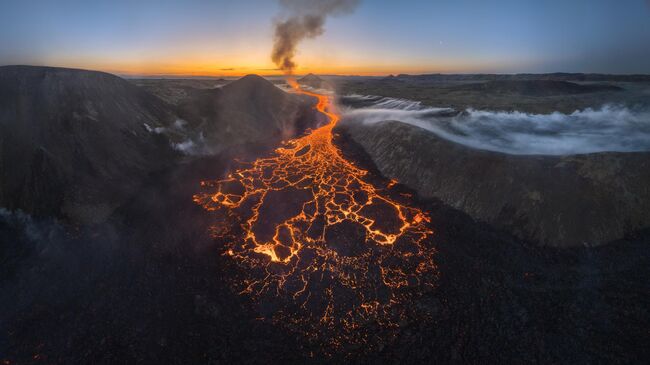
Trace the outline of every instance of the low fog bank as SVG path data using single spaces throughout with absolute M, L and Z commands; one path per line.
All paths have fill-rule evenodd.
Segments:
M 387 120 L 395 120 L 422 128 L 448 140 L 474 148 L 510 154 L 521 155 L 541 154 L 546 155 L 563 155 L 602 152 L 634 152 L 650 150 L 650 108 L 633 108 L 617 105 L 605 105 L 596 109 L 589 108 L 568 114 L 557 112 L 546 114 L 537 114 L 518 112 L 500 112 L 469 109 L 459 112 L 449 108 L 426 107 L 415 101 L 377 96 L 349 95 L 341 98 L 341 103 L 346 106 L 343 117 L 347 120 L 371 124 Z

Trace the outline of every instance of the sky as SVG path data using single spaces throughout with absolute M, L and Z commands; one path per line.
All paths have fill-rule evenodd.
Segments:
M 377 75 L 404 73 L 534 73 L 551 72 L 650 73 L 650 0 L 363 0 L 354 13 L 328 18 L 325 35 L 303 42 L 296 57 L 298 73 Z M 284 16 L 280 7 L 275 0 L 183 0 L 132 1 L 26 0 L 1 0 L 0 5 L 0 65 L 18 64 L 47 65 L 101 70 L 126 75 L 217 75 L 232 76 L 253 73 L 268 75 L 280 73 L 270 58 L 273 41 L 273 23 Z

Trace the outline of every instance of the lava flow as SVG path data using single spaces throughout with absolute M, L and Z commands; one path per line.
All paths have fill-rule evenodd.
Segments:
M 213 228 L 214 235 L 225 242 L 225 251 L 245 272 L 244 278 L 233 278 L 232 283 L 235 289 L 252 297 L 258 304 L 264 318 L 282 324 L 314 341 L 329 347 L 339 347 L 343 344 L 368 347 L 380 331 L 396 333 L 399 326 L 407 321 L 416 306 L 412 301 L 435 286 L 437 273 L 433 258 L 434 250 L 423 245 L 432 233 L 427 215 L 419 209 L 406 205 L 405 198 L 391 192 L 395 182 L 380 186 L 370 181 L 368 172 L 345 159 L 333 141 L 333 130 L 340 117 L 333 110 L 329 96 L 305 91 L 294 84 L 294 91 L 317 98 L 316 109 L 328 118 L 328 123 L 306 135 L 288 142 L 270 157 L 258 159 L 233 172 L 224 180 L 202 182 L 205 193 L 195 195 L 194 200 L 211 212 L 222 212 Z

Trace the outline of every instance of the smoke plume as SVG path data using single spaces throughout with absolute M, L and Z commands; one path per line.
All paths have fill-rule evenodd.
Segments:
M 284 20 L 278 21 L 275 25 L 274 44 L 271 58 L 276 65 L 287 74 L 291 74 L 296 66 L 294 58 L 298 44 L 303 40 L 317 37 L 323 34 L 325 30 L 324 26 L 327 17 L 345 14 L 352 12 L 361 0 L 279 0 L 280 4 L 285 10 L 287 14 Z

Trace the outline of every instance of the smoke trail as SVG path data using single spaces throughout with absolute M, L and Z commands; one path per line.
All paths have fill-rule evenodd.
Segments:
M 296 66 L 294 58 L 298 44 L 305 39 L 314 38 L 323 34 L 325 30 L 324 27 L 327 16 L 334 16 L 348 13 L 353 11 L 361 0 L 279 0 L 280 4 L 287 12 L 289 17 L 282 21 L 278 21 L 275 25 L 274 44 L 271 57 L 273 62 L 282 70 L 287 74 L 291 74 Z

